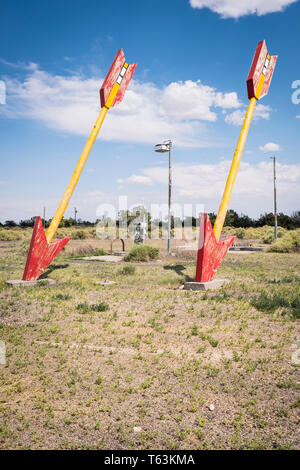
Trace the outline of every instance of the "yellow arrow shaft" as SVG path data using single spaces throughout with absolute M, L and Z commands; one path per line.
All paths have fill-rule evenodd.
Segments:
M 118 91 L 120 85 L 116 82 L 113 86 L 111 91 L 104 106 L 102 107 L 95 124 L 92 130 L 87 142 L 81 155 L 71 179 L 57 210 L 46 233 L 46 239 L 49 244 L 51 242 L 68 205 L 75 188 L 78 182 L 81 173 L 83 169 L 96 138 L 100 130 L 108 110 L 111 106 L 115 98 Z
M 236 178 L 242 154 L 245 144 L 250 125 L 257 100 L 254 96 L 250 100 L 244 121 L 237 145 L 228 177 L 222 199 L 217 216 L 214 226 L 214 232 L 217 242 L 220 238 L 231 197 L 234 183 Z
M 62 218 L 68 205 L 75 188 L 78 182 L 81 173 L 87 160 L 88 156 L 98 134 L 108 110 L 105 106 L 102 107 L 98 117 L 85 146 L 77 164 L 75 170 L 67 187 L 56 212 L 46 233 L 46 238 L 49 244 L 51 242 Z

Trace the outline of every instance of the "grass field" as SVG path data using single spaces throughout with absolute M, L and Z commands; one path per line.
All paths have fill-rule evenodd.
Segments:
M 195 260 L 163 254 L 159 260 L 141 264 L 115 263 L 87 262 L 70 258 L 71 253 L 85 252 L 84 246 L 88 244 L 96 249 L 109 249 L 96 240 L 74 240 L 44 274 L 59 283 L 53 287 L 10 288 L 4 280 L 21 278 L 26 256 L 22 240 L 8 242 L 0 242 L 0 339 L 6 344 L 7 364 L 0 367 L 0 448 L 5 449 L 263 449 L 299 449 L 299 366 L 292 361 L 293 342 L 299 338 L 300 298 L 300 254 L 260 253 L 245 254 L 229 253 L 218 272 L 218 277 L 225 277 L 232 281 L 221 290 L 205 293 L 179 290 L 180 285 L 194 276 Z M 112 285 L 104 287 L 100 284 L 107 279 L 116 282 Z

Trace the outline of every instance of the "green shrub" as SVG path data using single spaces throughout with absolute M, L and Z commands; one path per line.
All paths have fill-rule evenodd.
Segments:
M 225 226 L 223 229 L 223 233 L 227 235 L 235 236 L 239 239 L 244 239 L 246 236 L 246 229 L 244 228 L 236 228 L 228 226 Z
M 137 245 L 139 246 L 134 246 L 124 258 L 124 261 L 128 262 L 129 261 L 147 261 L 157 259 L 159 254 L 159 249 L 148 245 Z
M 16 231 L 12 230 L 2 229 L 4 230 L 0 230 L 0 241 L 13 241 L 20 240 L 23 238 L 21 234 Z
M 286 231 L 282 238 L 276 240 L 268 249 L 268 251 L 273 252 L 283 253 L 296 252 L 300 252 L 300 229 L 296 229 L 298 230 L 293 230 L 288 232 Z
M 95 381 L 96 386 L 97 385 L 101 385 L 104 381 L 103 376 L 99 375 Z
M 102 249 L 97 249 L 94 253 L 93 255 L 96 256 L 105 256 L 107 253 Z
M 93 311 L 100 312 L 105 311 L 109 309 L 109 305 L 103 302 L 99 302 L 101 303 L 95 304 L 90 305 L 90 309 Z
M 261 311 L 268 312 L 274 312 L 277 308 L 282 307 L 288 307 L 289 303 L 287 299 L 279 294 L 270 295 L 270 296 L 264 292 L 262 292 L 259 296 L 252 298 L 250 302 L 252 306 L 256 308 Z
M 272 295 L 269 295 L 265 292 L 261 292 L 260 295 L 251 299 L 250 304 L 259 310 L 265 312 L 269 313 L 273 313 L 279 308 L 287 308 L 292 317 L 299 319 L 300 317 L 300 298 L 297 294 L 290 298 L 279 293 L 276 293 Z M 282 313 L 283 315 L 287 313 L 285 309 Z
M 246 230 L 243 228 L 238 228 L 235 230 L 235 234 L 238 239 L 244 239 L 246 234 Z
M 87 237 L 87 233 L 85 231 L 81 230 L 73 230 L 71 233 L 71 238 L 74 239 L 86 239 Z
M 80 311 L 80 313 L 83 313 L 84 314 L 89 312 L 90 310 L 89 306 L 87 302 L 85 302 L 77 304 L 76 309 Z
M 275 240 L 275 232 L 274 227 L 269 226 L 265 226 L 260 228 L 260 241 L 264 243 L 269 244 L 273 243 Z M 287 232 L 287 230 L 279 226 L 277 232 L 278 238 L 282 238 Z
M 119 274 L 126 275 L 131 275 L 135 273 L 136 267 L 134 265 L 130 264 L 127 264 L 129 265 L 125 265 L 122 269 L 119 270 Z
M 68 294 L 64 294 L 58 293 L 55 297 L 55 299 L 60 300 L 70 300 L 71 298 L 72 297 Z
M 109 305 L 103 302 L 101 302 L 97 304 L 93 304 L 89 305 L 85 300 L 85 302 L 78 304 L 77 303 L 76 309 L 80 311 L 80 313 L 84 314 L 88 313 L 92 311 L 100 312 L 105 311 L 109 309 Z
M 29 248 L 30 244 L 30 240 L 26 239 L 24 240 L 23 240 L 20 246 L 20 253 L 23 255 L 27 255 Z

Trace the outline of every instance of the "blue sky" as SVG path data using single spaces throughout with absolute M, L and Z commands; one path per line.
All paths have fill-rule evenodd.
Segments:
M 253 216 L 272 210 L 272 168 L 269 156 L 275 153 L 278 160 L 278 210 L 288 213 L 299 209 L 300 169 L 298 138 L 300 121 L 300 95 L 291 85 L 299 79 L 300 2 L 296 0 L 254 0 L 242 2 L 238 0 L 138 0 L 109 2 L 74 0 L 0 0 L 0 78 L 6 87 L 6 104 L 0 104 L 1 171 L 0 176 L 0 220 L 14 219 L 18 220 L 41 214 L 45 205 L 48 218 L 54 214 L 99 111 L 99 89 L 118 49 L 122 47 L 129 62 L 138 62 L 138 67 L 123 102 L 109 113 L 100 132 L 66 213 L 66 217 L 73 215 L 76 205 L 79 217 L 94 220 L 105 204 L 117 205 L 118 197 L 127 195 L 129 205 L 143 203 L 150 209 L 150 203 L 167 203 L 167 157 L 153 152 L 153 145 L 170 137 L 173 141 L 174 182 L 173 201 L 177 204 L 203 204 L 205 212 L 217 211 L 247 104 L 246 80 L 257 42 L 265 38 L 270 53 L 279 55 L 269 94 L 258 103 L 255 117 L 250 130 L 230 207 Z

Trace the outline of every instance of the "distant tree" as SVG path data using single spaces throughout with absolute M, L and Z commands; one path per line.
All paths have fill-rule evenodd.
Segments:
M 29 219 L 22 220 L 19 222 L 19 226 L 23 228 L 29 227 L 33 227 L 34 226 L 35 218 L 36 217 L 32 217 Z
M 287 229 L 291 229 L 296 228 L 295 224 L 293 223 L 293 219 L 289 216 L 285 214 L 281 213 L 279 213 L 277 217 L 278 226 L 279 226 L 283 227 Z M 274 223 L 274 218 L 273 220 L 273 225 Z
M 295 228 L 300 228 L 300 211 L 295 211 L 291 214 L 291 218 Z
M 267 225 L 273 226 L 274 224 L 274 215 L 271 211 L 271 213 L 267 213 L 261 214 L 259 218 L 255 221 L 255 226 L 260 227 Z
M 60 228 L 67 227 L 71 227 L 73 224 L 73 220 L 72 218 L 66 219 L 63 218 L 60 222 L 59 227 Z
M 17 225 L 17 223 L 15 221 L 11 220 L 6 220 L 4 225 L 8 227 L 16 227 Z
M 215 222 L 217 215 L 213 212 L 208 214 L 210 219 L 210 221 L 212 225 L 213 226 Z
M 231 209 L 229 211 L 228 209 L 225 219 L 224 226 L 227 226 L 238 227 L 239 218 L 238 213 Z
M 240 214 L 242 215 L 238 217 L 238 222 L 237 220 L 238 226 L 239 227 L 244 228 L 253 227 L 254 225 L 254 220 L 252 219 L 248 216 L 244 214 Z

